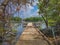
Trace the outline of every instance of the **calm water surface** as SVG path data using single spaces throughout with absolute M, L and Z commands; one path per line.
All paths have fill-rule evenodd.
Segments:
M 17 30 L 16 34 L 17 32 L 15 39 L 15 44 L 16 42 L 20 36 L 23 31 L 24 31 L 23 24 L 21 23 L 17 29 Z M 2 45 L 11 45 L 7 42 L 3 42 Z M 42 24 L 41 27 L 44 28 L 46 27 L 45 24 Z
M 16 42 L 23 31 L 24 30 L 23 25 L 22 23 L 21 25 L 19 25 L 18 29 L 17 27 L 17 32 L 15 40 Z M 11 45 L 7 42 L 3 42 L 2 45 Z

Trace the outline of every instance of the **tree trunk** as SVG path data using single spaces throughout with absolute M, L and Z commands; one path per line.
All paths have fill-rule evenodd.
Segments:
M 43 15 L 42 17 L 46 25 L 47 30 L 48 28 L 48 22 L 47 18 L 45 19 Z

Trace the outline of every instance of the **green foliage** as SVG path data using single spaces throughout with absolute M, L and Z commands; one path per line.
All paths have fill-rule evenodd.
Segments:
M 43 19 L 45 23 L 47 23 L 48 24 L 48 26 L 53 26 L 56 25 L 57 21 L 60 22 L 59 18 L 60 19 L 60 6 L 59 6 L 60 5 L 60 0 L 39 0 L 39 3 L 38 3 L 39 14 L 43 14 L 42 16 L 43 16 L 44 19 Z M 47 26 L 47 25 L 46 25 Z
M 21 20 L 21 18 L 19 17 L 12 17 L 11 20 L 12 21 L 20 22 Z
M 55 29 L 53 29 L 56 36 L 60 36 L 60 0 L 50 0 L 46 3 L 47 2 L 43 2 L 48 0 L 39 0 L 38 6 L 39 12 L 39 14 L 44 14 L 40 16 L 43 16 L 40 18 L 43 18 L 44 23 L 45 23 L 47 28 L 46 29 L 42 31 L 47 37 L 53 37 L 52 30 L 53 27 Z M 49 29 L 49 27 L 50 27 L 50 28 Z
M 25 21 L 29 21 L 33 22 L 42 21 L 42 18 L 38 17 L 32 17 L 24 19 Z
M 13 28 L 12 32 L 15 33 L 18 31 L 14 29 Z

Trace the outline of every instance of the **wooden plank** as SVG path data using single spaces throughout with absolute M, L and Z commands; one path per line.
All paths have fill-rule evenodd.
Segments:
M 44 39 L 46 39 L 47 38 L 43 38 L 47 36 L 42 35 L 44 34 L 42 33 L 36 28 L 35 27 L 33 24 L 34 23 L 28 23 L 25 29 L 21 35 L 19 39 L 16 44 L 17 45 L 52 45 Z

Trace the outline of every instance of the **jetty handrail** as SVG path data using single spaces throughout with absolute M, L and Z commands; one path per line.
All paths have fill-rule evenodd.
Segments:
M 53 45 L 51 41 L 42 33 L 39 29 L 35 27 L 36 29 L 41 35 L 44 39 L 44 40 L 48 42 L 49 45 Z

